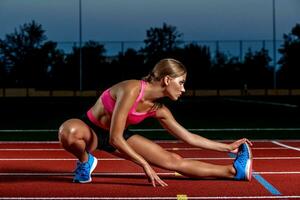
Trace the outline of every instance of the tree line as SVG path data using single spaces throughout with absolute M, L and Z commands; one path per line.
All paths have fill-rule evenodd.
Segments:
M 170 57 L 180 60 L 188 69 L 188 76 L 187 87 L 191 89 L 239 89 L 245 86 L 249 88 L 273 88 L 274 72 L 268 50 L 263 48 L 254 52 L 250 48 L 242 60 L 234 56 L 229 56 L 218 50 L 213 58 L 209 46 L 190 43 L 182 47 L 182 35 L 175 26 L 163 23 L 162 27 L 153 27 L 147 30 L 143 47 L 138 50 L 130 48 L 112 58 L 105 55 L 106 50 L 104 45 L 96 41 L 85 42 L 81 49 L 74 45 L 70 54 L 58 48 L 56 42 L 47 39 L 45 31 L 39 23 L 32 21 L 22 25 L 12 33 L 6 35 L 4 39 L 0 39 L 0 87 L 30 87 L 40 89 L 65 89 L 78 90 L 80 77 L 83 81 L 82 89 L 101 90 L 116 82 L 127 79 L 139 79 L 147 74 L 159 59 Z M 300 88 L 300 24 L 296 24 L 289 33 L 283 36 L 284 44 L 277 50 L 281 55 L 278 63 L 280 67 L 276 74 L 277 88 Z M 80 70 L 80 56 L 82 67 Z

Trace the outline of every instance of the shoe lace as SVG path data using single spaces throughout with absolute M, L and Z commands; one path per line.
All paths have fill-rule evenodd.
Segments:
M 237 160 L 243 167 L 246 162 L 247 160 L 246 154 L 245 156 L 243 151 L 242 151 L 238 153 Z
M 87 162 L 85 163 L 77 163 L 76 170 L 76 172 L 75 173 L 80 175 L 81 176 L 87 176 L 89 173 L 89 168 L 90 168 L 88 163 Z

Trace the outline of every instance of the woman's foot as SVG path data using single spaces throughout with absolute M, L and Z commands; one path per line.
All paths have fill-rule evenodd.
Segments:
M 96 158 L 92 155 L 89 152 L 88 157 L 88 161 L 83 163 L 84 162 L 81 162 L 77 161 L 77 166 L 75 170 L 75 176 L 73 180 L 73 182 L 82 183 L 87 183 L 92 181 L 91 175 L 95 168 L 96 168 L 97 164 L 97 158 Z
M 239 180 L 245 180 L 250 181 L 252 176 L 252 154 L 251 149 L 247 143 L 244 143 L 239 147 L 239 151 L 233 165 L 236 171 L 236 175 L 235 175 L 234 179 Z

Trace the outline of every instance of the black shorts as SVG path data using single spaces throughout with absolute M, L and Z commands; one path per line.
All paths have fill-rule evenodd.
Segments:
M 116 148 L 109 144 L 109 135 L 110 137 L 109 131 L 102 128 L 96 125 L 92 122 L 91 122 L 87 116 L 87 114 L 85 113 L 79 118 L 88 125 L 96 134 L 98 138 L 98 149 L 103 150 L 108 152 L 112 152 L 116 151 Z M 131 131 L 127 129 L 125 129 L 123 133 L 123 136 L 126 141 L 128 139 L 135 134 Z

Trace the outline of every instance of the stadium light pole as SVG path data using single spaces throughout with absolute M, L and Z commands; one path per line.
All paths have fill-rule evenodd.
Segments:
M 272 15 L 273 21 L 272 19 L 273 23 L 273 74 L 274 72 L 273 77 L 273 86 L 275 90 L 277 87 L 277 77 L 276 66 L 277 62 L 276 59 L 277 61 L 276 54 L 276 9 L 275 0 L 272 0 Z
M 82 4 L 81 0 L 79 0 L 79 72 L 80 85 L 79 87 L 81 92 L 83 90 L 82 75 Z

